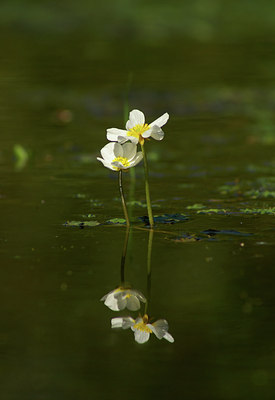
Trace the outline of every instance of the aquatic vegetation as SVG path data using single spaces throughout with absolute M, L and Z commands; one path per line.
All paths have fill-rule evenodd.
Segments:
M 250 190 L 245 192 L 245 195 L 252 198 L 252 199 L 267 198 L 275 198 L 275 191 L 265 190 L 252 189 Z
M 17 171 L 21 171 L 26 165 L 29 159 L 29 154 L 27 150 L 21 145 L 20 144 L 16 144 L 13 148 L 13 152 L 15 160 L 15 170 Z
M 232 182 L 232 183 L 219 186 L 217 189 L 220 194 L 225 195 L 237 195 L 241 193 L 241 188 L 239 184 L 235 182 Z
M 266 215 L 264 214 L 271 215 L 275 215 L 275 207 L 271 207 L 267 208 L 247 208 L 239 210 L 243 213 L 248 214 L 255 214 Z
M 125 287 L 119 285 L 119 287 L 111 291 L 100 299 L 109 308 L 114 311 L 120 311 L 126 308 L 131 311 L 136 311 L 140 309 L 140 302 L 146 303 L 146 299 L 144 295 L 140 291 Z
M 86 227 L 92 227 L 100 225 L 101 224 L 97 221 L 66 221 L 64 224 L 64 226 L 75 227 L 83 228 Z
M 122 218 L 113 218 L 108 220 L 104 223 L 106 224 L 121 225 L 125 225 L 126 221 L 126 219 Z
M 127 201 L 127 205 L 132 206 L 134 206 L 142 208 L 146 208 L 147 206 L 148 205 L 144 202 L 133 200 L 131 201 Z M 151 204 L 152 208 L 160 208 L 160 205 L 158 204 Z
M 158 215 L 154 216 L 154 221 L 161 224 L 173 224 L 181 222 L 186 221 L 190 218 L 184 214 L 180 213 L 176 213 L 174 214 L 168 214 Z M 147 224 L 149 223 L 149 220 L 147 216 L 142 216 L 144 217 L 138 217 Z
M 201 232 L 203 234 L 211 237 L 220 234 L 225 235 L 242 236 L 249 236 L 253 235 L 252 233 L 242 232 L 237 231 L 232 229 L 226 230 L 221 230 L 211 229 L 212 228 L 205 230 Z
M 163 338 L 172 343 L 174 342 L 174 339 L 170 333 L 168 333 L 169 326 L 167 320 L 163 319 L 158 320 L 152 323 L 149 323 L 149 318 L 147 314 L 142 317 L 138 317 L 136 320 L 131 317 L 122 317 L 112 318 L 111 323 L 111 328 L 119 328 L 126 329 L 130 328 L 134 333 L 135 341 L 141 344 L 146 343 L 149 339 L 152 332 L 159 340 Z
M 205 209 L 197 210 L 197 214 L 222 214 L 224 215 L 229 214 L 230 211 L 226 209 L 213 208 L 211 209 Z
M 192 204 L 194 205 L 190 205 L 186 207 L 186 209 L 191 210 L 201 210 L 206 208 L 207 207 L 202 204 Z

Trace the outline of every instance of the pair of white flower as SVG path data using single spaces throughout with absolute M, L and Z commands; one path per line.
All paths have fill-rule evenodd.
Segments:
M 142 318 L 133 319 L 132 317 L 122 317 L 112 318 L 111 323 L 111 328 L 120 328 L 124 329 L 131 328 L 134 333 L 136 342 L 141 344 L 148 341 L 151 333 L 154 333 L 158 339 L 165 339 L 172 343 L 174 342 L 174 338 L 168 332 L 169 327 L 167 321 L 163 319 L 158 320 L 151 324 L 146 313 Z M 104 301 L 105 305 L 114 311 L 119 311 L 127 308 L 132 311 L 136 311 L 140 309 L 140 302 L 146 303 L 146 297 L 139 291 L 121 286 L 102 297 L 101 301 Z
M 167 112 L 150 124 L 145 123 L 145 117 L 142 111 L 136 110 L 132 110 L 129 115 L 129 119 L 126 124 L 126 130 L 111 128 L 107 129 L 107 139 L 111 141 L 101 149 L 101 154 L 102 158 L 98 157 L 97 159 L 106 167 L 112 170 L 118 171 L 121 170 L 126 170 L 137 165 L 142 159 L 142 152 L 137 152 L 137 144 L 139 143 L 143 145 L 145 139 L 151 137 L 156 140 L 162 140 L 164 136 L 164 133 L 161 128 L 168 121 L 169 117 Z

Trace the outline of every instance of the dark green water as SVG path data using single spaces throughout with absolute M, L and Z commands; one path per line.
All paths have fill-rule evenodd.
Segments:
M 83 36 L 39 37 L 9 31 L 9 42 L 1 40 L 3 59 L 0 72 L 0 105 L 1 233 L 0 368 L 1 392 L 4 400 L 17 399 L 108 399 L 116 397 L 165 399 L 173 393 L 174 398 L 223 400 L 244 399 L 272 399 L 274 395 L 275 353 L 274 326 L 274 247 L 275 241 L 274 206 L 275 128 L 273 111 L 275 103 L 274 44 L 269 41 L 222 43 L 192 43 L 177 41 L 162 46 L 138 44 L 133 48 L 125 43 L 91 42 Z M 144 346 L 135 343 L 132 331 L 111 330 L 110 319 L 116 316 L 129 315 L 127 311 L 115 313 L 105 307 L 99 299 L 120 283 L 120 260 L 125 234 L 125 226 L 104 225 L 105 220 L 123 216 L 118 197 L 116 177 L 95 160 L 106 141 L 105 132 L 109 126 L 123 127 L 123 105 L 129 72 L 133 71 L 133 81 L 129 96 L 130 108 L 143 109 L 150 122 L 166 111 L 170 114 L 163 142 L 149 142 L 151 193 L 155 215 L 181 213 L 189 217 L 187 221 L 174 224 L 157 224 L 152 246 L 150 315 L 156 319 L 165 318 L 169 323 L 169 331 L 176 341 L 172 344 L 152 336 Z M 132 210 L 135 222 L 125 268 L 126 280 L 147 295 L 147 258 L 148 230 L 137 229 L 145 225 L 137 218 L 146 214 L 146 209 L 136 205 Z M 145 202 L 143 170 L 137 167 L 136 201 Z M 97 220 L 101 225 L 84 229 L 64 226 L 65 221 Z M 30 155 L 22 166 L 16 161 L 13 149 L 19 143 Z M 125 175 L 125 189 L 129 188 L 129 176 Z

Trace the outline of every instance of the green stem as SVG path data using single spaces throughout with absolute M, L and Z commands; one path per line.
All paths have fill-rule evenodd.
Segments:
M 126 123 L 129 117 L 129 96 L 132 85 L 133 79 L 133 72 L 129 72 L 125 91 L 124 96 L 123 115 L 124 113 L 124 123 L 126 126 Z M 130 221 L 132 220 L 133 208 L 133 203 L 135 199 L 135 190 L 136 176 L 136 172 L 135 168 L 130 168 L 130 181 L 129 196 L 129 200 L 130 204 L 128 208 Z
M 119 170 L 118 177 L 119 184 L 119 188 L 122 204 L 125 218 L 127 227 L 131 226 L 130 225 L 130 223 L 127 208 L 124 195 L 122 183 L 122 170 Z
M 144 166 L 145 180 L 145 186 L 146 198 L 148 214 L 150 227 L 153 228 L 154 224 L 153 216 L 152 211 L 150 195 L 149 180 L 148 178 L 149 174 L 148 169 L 148 165 L 146 153 L 144 144 L 141 144 L 141 146 L 143 157 Z
M 125 265 L 127 250 L 129 236 L 129 232 L 130 228 L 127 226 L 126 232 L 123 249 L 121 259 L 121 285 L 123 286 L 125 282 Z
M 147 300 L 145 306 L 144 314 L 147 314 L 148 316 L 148 308 L 150 303 L 151 295 L 151 264 L 152 250 L 153 236 L 154 230 L 150 228 L 148 241 L 147 260 Z

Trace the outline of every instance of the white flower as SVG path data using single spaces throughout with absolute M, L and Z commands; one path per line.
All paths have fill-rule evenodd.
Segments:
M 115 128 L 111 128 L 107 129 L 107 140 L 114 141 L 120 143 L 124 143 L 129 140 L 133 143 L 138 144 L 138 142 L 144 145 L 144 139 L 151 137 L 156 140 L 162 140 L 164 136 L 164 133 L 161 128 L 167 122 L 169 118 L 169 114 L 167 112 L 150 124 L 145 123 L 145 117 L 142 111 L 136 110 L 132 110 L 129 115 L 129 119 L 126 124 L 126 130 L 119 129 Z
M 130 142 L 128 143 L 122 144 L 111 142 L 113 143 L 109 143 L 102 148 L 101 151 L 102 158 L 97 157 L 98 160 L 101 161 L 104 166 L 112 170 L 118 171 L 121 170 L 127 170 L 128 168 L 136 166 L 142 159 L 142 152 L 137 152 L 137 148 L 136 144 Z
M 136 290 L 133 290 L 129 288 L 119 287 L 100 298 L 102 299 L 100 300 L 105 302 L 103 303 L 113 311 L 118 311 L 122 310 L 126 308 L 132 311 L 136 311 L 140 309 L 140 301 L 146 304 L 146 299 L 142 293 Z
M 167 321 L 163 319 L 158 320 L 152 324 L 148 323 L 149 321 L 148 316 L 146 313 L 142 318 L 138 317 L 136 320 L 130 317 L 123 317 L 113 318 L 111 321 L 111 328 L 119 328 L 126 329 L 131 328 L 134 333 L 135 341 L 141 344 L 148 341 L 152 332 L 153 332 L 159 340 L 163 338 L 172 343 L 175 341 L 171 334 L 168 333 L 169 326 Z

